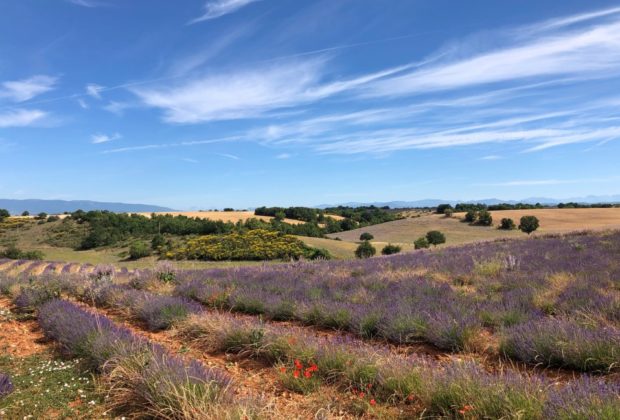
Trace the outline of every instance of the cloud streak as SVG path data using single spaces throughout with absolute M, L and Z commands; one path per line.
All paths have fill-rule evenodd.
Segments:
M 246 6 L 259 0 L 208 0 L 204 7 L 205 11 L 203 15 L 190 21 L 189 24 L 193 24 L 209 20 L 216 19 L 229 14 L 233 13 Z

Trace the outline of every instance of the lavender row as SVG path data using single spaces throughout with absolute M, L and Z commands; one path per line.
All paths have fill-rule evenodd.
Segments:
M 39 310 L 39 322 L 46 336 L 58 342 L 67 354 L 84 359 L 92 369 L 103 373 L 103 381 L 108 391 L 108 402 L 114 409 L 128 414 L 159 418 L 213 418 L 215 413 L 234 412 L 239 415 L 246 409 L 234 404 L 231 388 L 231 379 L 222 371 L 206 368 L 195 360 L 188 362 L 170 354 L 160 346 L 151 343 L 116 325 L 109 319 L 84 310 L 72 303 L 62 300 L 53 300 L 43 305 Z

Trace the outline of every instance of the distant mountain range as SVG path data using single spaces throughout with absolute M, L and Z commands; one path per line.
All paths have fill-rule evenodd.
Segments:
M 408 208 L 435 207 L 440 204 L 475 203 L 481 203 L 489 205 L 504 203 L 514 204 L 519 203 L 525 203 L 532 204 L 539 203 L 545 205 L 554 205 L 563 202 L 573 202 L 586 204 L 605 203 L 615 204 L 620 203 L 620 195 L 611 195 L 607 196 L 596 196 L 578 197 L 562 199 L 557 199 L 545 197 L 532 197 L 519 200 L 503 200 L 495 198 L 482 199 L 478 200 L 460 200 L 438 199 L 427 199 L 412 201 L 367 202 L 351 202 L 332 205 L 330 204 L 322 204 L 315 207 L 320 208 L 336 207 L 339 205 L 353 207 L 369 206 L 372 205 L 379 207 L 388 206 L 391 208 Z
M 7 209 L 12 215 L 18 215 L 26 211 L 34 215 L 43 212 L 50 214 L 60 214 L 66 212 L 72 212 L 80 209 L 85 211 L 96 210 L 106 210 L 114 212 L 159 212 L 172 211 L 172 209 L 154 205 L 102 202 L 78 200 L 76 201 L 28 199 L 23 200 L 7 199 L 0 199 L 0 209 Z

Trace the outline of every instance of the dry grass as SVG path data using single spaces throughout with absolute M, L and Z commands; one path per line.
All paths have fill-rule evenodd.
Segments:
M 535 234 L 566 232 L 580 230 L 591 230 L 614 229 L 620 228 L 620 207 L 609 209 L 547 209 L 496 211 L 492 212 L 494 227 L 472 226 L 461 221 L 465 213 L 457 213 L 451 218 L 447 218 L 442 215 L 423 213 L 418 217 L 413 217 L 345 232 L 327 235 L 332 238 L 340 237 L 343 241 L 357 242 L 362 232 L 370 232 L 374 237 L 373 243 L 380 252 L 380 246 L 389 242 L 399 245 L 404 245 L 403 250 L 408 250 L 408 246 L 416 239 L 431 230 L 439 230 L 445 234 L 447 239 L 446 246 L 503 238 L 511 238 L 526 237 L 523 233 L 517 230 L 513 231 L 498 230 L 497 226 L 502 218 L 512 218 L 518 226 L 520 217 L 527 215 L 535 215 L 540 221 L 540 228 Z
M 491 212 L 495 223 L 498 224 L 501 218 L 512 218 L 518 226 L 520 217 L 527 215 L 532 215 L 537 217 L 540 222 L 540 232 L 562 232 L 580 230 L 586 230 L 609 229 L 620 228 L 620 208 L 594 208 L 590 209 L 547 209 L 495 211 Z M 464 214 L 455 214 L 456 218 Z
M 161 215 L 184 216 L 194 218 L 214 220 L 219 220 L 225 222 L 231 222 L 235 223 L 239 221 L 243 221 L 254 218 L 268 222 L 274 218 L 266 216 L 257 216 L 251 211 L 233 211 L 229 212 L 219 211 L 191 211 L 189 212 L 164 212 L 154 213 L 157 215 Z M 292 224 L 302 224 L 302 221 L 290 219 L 284 219 L 284 222 Z M 143 216 L 150 217 L 152 213 L 136 213 Z

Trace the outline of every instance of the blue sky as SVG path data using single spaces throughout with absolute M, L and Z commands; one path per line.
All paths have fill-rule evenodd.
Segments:
M 532 0 L 294 0 L 4 0 L 0 17 L 0 198 L 85 199 L 159 204 L 181 209 L 278 205 L 310 205 L 356 201 L 416 200 L 424 198 L 475 199 L 492 197 L 515 199 L 536 196 L 560 198 L 620 193 L 620 5 L 614 1 Z

